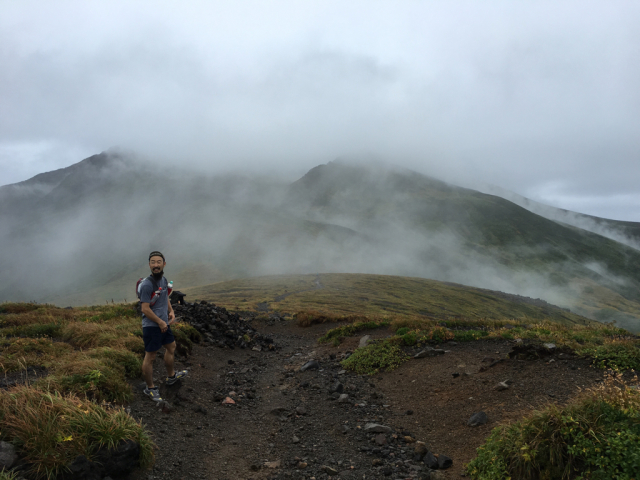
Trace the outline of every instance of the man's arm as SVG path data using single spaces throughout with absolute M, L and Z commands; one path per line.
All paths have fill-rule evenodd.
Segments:
M 162 332 L 166 331 L 168 327 L 166 323 L 155 314 L 152 310 L 149 303 L 141 303 L 141 309 L 143 314 L 150 320 L 158 324 Z M 170 313 L 173 313 L 172 309 Z

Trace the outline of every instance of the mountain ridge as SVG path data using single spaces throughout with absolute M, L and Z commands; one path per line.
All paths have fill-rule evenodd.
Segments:
M 540 203 L 511 191 L 494 185 L 485 185 L 479 189 L 487 193 L 499 196 L 528 210 L 549 219 L 593 232 L 640 250 L 640 222 L 636 222 L 610 219 L 581 213 Z
M 0 288 L 0 300 L 74 301 L 131 298 L 130 279 L 145 274 L 146 253 L 157 248 L 167 253 L 169 270 L 187 286 L 195 286 L 187 272 L 200 272 L 196 277 L 207 282 L 262 275 L 318 273 L 365 273 L 421 277 L 541 298 L 599 320 L 614 320 L 631 325 L 640 321 L 640 251 L 600 235 L 543 217 L 501 197 L 457 186 L 411 171 L 378 166 L 374 168 L 342 161 L 319 165 L 294 182 L 195 175 L 185 172 L 168 174 L 120 153 L 104 152 L 65 169 L 29 179 L 25 186 L 59 183 L 47 194 L 18 194 L 9 199 L 16 185 L 0 187 L 0 240 L 9 247 L 0 253 L 0 266 L 14 281 Z

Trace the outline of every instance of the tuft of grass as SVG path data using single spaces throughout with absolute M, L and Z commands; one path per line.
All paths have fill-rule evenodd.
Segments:
M 178 353 L 185 356 L 192 353 L 193 343 L 200 343 L 202 340 L 202 335 L 191 325 L 184 323 L 176 323 L 171 326 L 176 342 L 176 349 Z
M 2 334 L 7 337 L 30 337 L 34 338 L 41 337 L 56 337 L 60 335 L 63 325 L 59 323 L 34 323 L 32 324 L 28 324 L 10 327 L 3 329 Z
M 118 318 L 139 318 L 136 308 L 136 304 L 134 302 L 133 304 L 113 305 L 106 309 L 103 307 L 89 307 L 88 313 L 99 312 L 86 318 L 87 321 L 98 323 L 106 322 Z
M 79 455 L 85 455 L 89 460 L 101 448 L 115 448 L 121 441 L 132 440 L 141 446 L 140 465 L 145 468 L 151 466 L 154 460 L 153 443 L 142 425 L 131 417 L 121 408 L 106 408 L 72 395 L 63 395 L 23 386 L 0 391 L 0 430 L 2 439 L 11 441 L 19 450 L 25 461 L 32 465 L 30 475 L 36 479 L 53 480 L 66 471 L 69 464 Z
M 365 330 L 387 327 L 390 325 L 389 321 L 383 320 L 378 321 L 366 321 L 358 322 L 335 328 L 330 330 L 318 340 L 321 343 L 325 343 L 332 342 L 336 346 L 341 343 L 343 338 L 354 335 L 359 332 Z
M 48 338 L 17 338 L 10 341 L 0 343 L 3 347 L 0 351 L 0 364 L 7 373 L 22 370 L 26 365 L 33 366 L 41 366 L 48 368 L 55 359 L 62 359 L 73 353 L 73 349 L 70 345 L 60 342 L 55 342 Z
M 53 365 L 49 376 L 38 380 L 37 385 L 52 391 L 67 392 L 99 402 L 126 402 L 131 396 L 131 388 L 126 379 L 127 364 L 119 364 L 114 357 L 107 357 L 115 352 L 102 350 L 91 350 L 76 354 L 74 360 L 67 359 L 63 362 Z M 136 369 L 130 363 L 129 369 Z
M 627 385 L 617 377 L 609 374 L 603 384 L 588 390 L 568 405 L 561 408 L 554 404 L 520 421 L 495 428 L 484 445 L 478 448 L 477 457 L 467 465 L 467 473 L 476 480 L 499 480 L 513 478 L 525 480 L 544 479 L 625 479 L 630 480 L 636 478 L 640 467 L 640 393 L 637 388 L 637 376 L 632 385 Z
M 88 351 L 87 354 L 89 357 L 97 359 L 109 366 L 109 367 L 123 371 L 127 378 L 136 378 L 140 377 L 143 357 L 137 354 L 132 351 L 107 347 L 104 347 Z
M 15 480 L 18 478 L 18 474 L 14 472 L 10 471 L 6 471 L 4 469 L 0 471 L 0 480 Z
M 398 346 L 387 340 L 372 343 L 364 347 L 359 348 L 346 359 L 341 362 L 342 366 L 346 369 L 351 370 L 359 374 L 372 375 L 382 370 L 389 371 L 395 369 L 410 358 Z

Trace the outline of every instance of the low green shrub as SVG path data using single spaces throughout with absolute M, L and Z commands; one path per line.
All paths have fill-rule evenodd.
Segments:
M 443 341 L 453 340 L 454 336 L 453 332 L 445 327 L 437 326 L 425 332 L 422 340 L 431 342 L 440 343 L 445 342 Z
M 593 358 L 594 364 L 603 369 L 608 368 L 616 370 L 640 370 L 640 349 L 636 344 L 624 342 L 618 343 L 610 343 L 602 345 L 591 346 L 578 349 L 576 353 Z
M 68 375 L 53 375 L 39 382 L 40 385 L 48 384 L 49 390 L 69 393 L 86 397 L 88 399 L 100 402 L 124 402 L 130 399 L 131 395 L 131 389 L 129 384 L 124 379 L 120 369 L 109 366 L 103 364 L 98 368 L 87 370 L 81 373 L 76 373 Z
M 409 328 L 407 327 L 400 327 L 402 328 L 398 328 L 395 333 L 399 336 L 402 336 L 408 333 L 409 332 Z
M 139 355 L 133 352 L 120 349 L 115 349 L 107 347 L 95 349 L 89 353 L 89 356 L 93 358 L 100 359 L 110 367 L 116 369 L 124 369 L 125 375 L 129 378 L 137 378 L 141 376 L 141 370 L 143 358 Z
M 538 479 L 635 480 L 640 469 L 640 392 L 635 388 L 631 388 L 612 376 L 608 376 L 603 385 L 589 390 L 564 408 L 552 405 L 516 423 L 495 428 L 484 445 L 478 448 L 477 457 L 467 465 L 467 473 L 476 480 Z
M 141 357 L 132 352 L 105 347 L 80 352 L 50 364 L 49 376 L 41 378 L 35 383 L 41 388 L 75 395 L 99 402 L 124 402 L 130 399 L 132 391 L 126 377 L 135 378 L 141 374 Z
M 90 307 L 90 309 L 98 308 L 101 312 L 97 314 L 84 319 L 90 322 L 99 323 L 105 322 L 116 318 L 125 317 L 125 318 L 138 317 L 139 315 L 137 312 L 135 303 L 131 304 L 126 304 L 104 307 Z
M 415 345 L 417 342 L 417 336 L 416 332 L 410 332 L 403 334 L 401 338 L 404 344 L 404 345 L 411 346 Z
M 379 341 L 357 349 L 353 354 L 341 362 L 342 366 L 346 369 L 351 370 L 359 374 L 365 374 L 372 375 L 382 370 L 390 371 L 398 367 L 410 358 L 396 345 L 389 341 Z

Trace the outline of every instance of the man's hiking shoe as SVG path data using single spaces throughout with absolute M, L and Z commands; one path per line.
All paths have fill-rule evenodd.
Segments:
M 156 402 L 160 402 L 163 400 L 162 399 L 159 392 L 159 388 L 157 387 L 149 388 L 145 387 L 144 391 L 142 392 L 152 400 Z
M 187 376 L 188 372 L 187 370 L 181 370 L 183 371 L 178 371 L 174 373 L 174 376 L 170 377 L 166 377 L 165 383 L 168 385 L 172 385 L 176 383 L 177 381 L 186 376 Z

